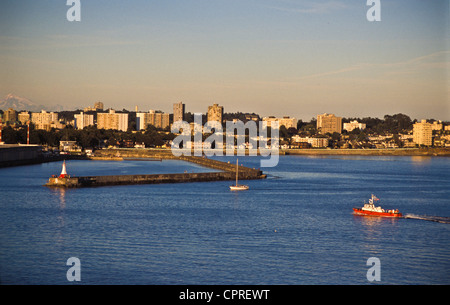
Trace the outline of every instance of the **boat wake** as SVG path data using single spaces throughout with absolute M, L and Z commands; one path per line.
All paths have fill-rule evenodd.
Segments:
M 413 219 L 429 221 L 437 222 L 442 223 L 450 224 L 450 217 L 431 216 L 425 215 L 406 214 L 405 213 L 404 218 L 409 219 Z

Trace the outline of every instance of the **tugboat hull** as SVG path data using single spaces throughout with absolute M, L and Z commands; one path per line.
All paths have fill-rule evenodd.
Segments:
M 354 213 L 358 215 L 372 216 L 387 217 L 391 217 L 398 218 L 403 216 L 402 213 L 396 212 L 380 212 L 363 210 L 359 208 L 353 208 Z

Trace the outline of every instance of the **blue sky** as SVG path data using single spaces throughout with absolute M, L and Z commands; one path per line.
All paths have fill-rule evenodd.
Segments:
M 173 103 L 183 100 L 189 112 L 206 112 L 208 105 L 219 103 L 225 107 L 225 112 L 255 112 L 261 115 L 287 115 L 305 120 L 324 112 L 346 117 L 382 116 L 401 112 L 418 119 L 427 118 L 450 120 L 449 81 L 450 62 L 449 1 L 381 0 L 381 22 L 368 22 L 366 18 L 368 7 L 365 0 L 327 0 L 323 1 L 289 0 L 193 0 L 113 1 L 81 0 L 81 22 L 68 22 L 66 0 L 3 0 L 0 4 L 0 98 L 11 93 L 30 99 L 37 104 L 60 104 L 69 108 L 89 106 L 99 99 L 106 107 L 134 109 L 135 104 L 140 110 L 159 109 L 171 113 Z

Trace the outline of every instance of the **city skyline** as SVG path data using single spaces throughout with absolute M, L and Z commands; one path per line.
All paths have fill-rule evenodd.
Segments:
M 43 1 L 2 1 L 0 5 L 0 67 L 0 98 L 10 93 L 29 99 L 37 104 L 86 107 L 98 100 L 115 109 L 157 109 L 172 113 L 173 104 L 180 101 L 187 105 L 186 112 L 205 112 L 208 106 L 219 103 L 228 112 L 257 113 L 262 116 L 288 116 L 308 120 L 320 113 L 331 113 L 346 117 L 381 117 L 386 114 L 404 113 L 415 119 L 430 118 L 450 121 L 449 88 L 450 51 L 448 1 L 397 1 L 393 3 L 381 0 L 381 22 L 368 22 L 366 1 L 296 1 L 285 0 L 209 1 L 201 0 L 160 2 L 156 1 L 109 1 L 105 4 L 98 1 L 82 1 L 81 22 L 67 22 L 65 1 Z

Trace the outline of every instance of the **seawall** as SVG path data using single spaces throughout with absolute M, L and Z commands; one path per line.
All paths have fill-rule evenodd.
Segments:
M 157 184 L 170 183 L 208 182 L 215 181 L 231 181 L 235 179 L 235 173 L 229 172 L 216 172 L 212 173 L 191 173 L 169 174 L 137 175 L 98 176 L 62 178 L 50 178 L 46 186 L 55 187 L 65 187 L 69 188 L 90 187 L 110 186 L 119 185 Z M 247 180 L 264 179 L 265 175 L 253 175 L 246 173 L 239 173 L 239 180 Z
M 70 188 L 121 185 L 144 184 L 179 183 L 198 182 L 227 181 L 236 180 L 236 165 L 227 162 L 223 162 L 202 157 L 189 156 L 177 157 L 166 155 L 164 159 L 175 159 L 198 164 L 204 167 L 212 168 L 221 171 L 219 172 L 189 173 L 165 174 L 137 175 L 94 176 L 84 177 L 78 177 L 60 178 L 54 177 L 50 178 L 46 186 L 55 187 L 65 187 Z M 253 169 L 239 165 L 238 180 L 253 180 L 267 178 L 260 169 Z

